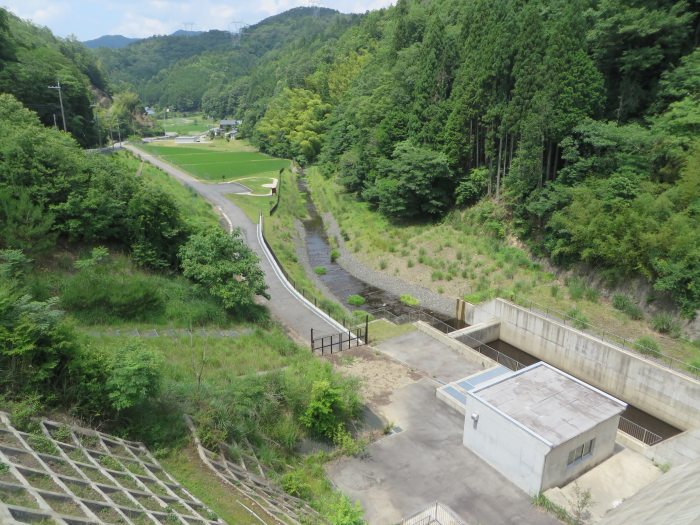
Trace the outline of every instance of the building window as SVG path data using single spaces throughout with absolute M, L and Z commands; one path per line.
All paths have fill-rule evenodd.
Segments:
M 594 447 L 595 439 L 594 438 L 580 445 L 571 451 L 568 456 L 567 462 L 567 466 L 570 466 L 581 461 L 581 460 L 585 459 L 591 455 Z

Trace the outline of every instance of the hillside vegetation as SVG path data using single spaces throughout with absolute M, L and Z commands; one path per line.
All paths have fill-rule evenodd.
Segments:
M 31 109 L 37 113 L 42 123 L 49 126 L 54 125 L 54 114 L 58 126 L 63 128 L 58 92 L 47 87 L 56 85 L 60 79 L 67 128 L 84 147 L 97 144 L 97 130 L 90 105 L 96 91 L 105 93 L 109 90 L 106 78 L 98 61 L 82 44 L 72 39 L 58 39 L 46 28 L 41 28 L 18 18 L 0 7 L 0 93 L 10 93 Z
M 9 94 L 0 95 L 0 359 L 0 402 L 24 430 L 31 431 L 30 416 L 49 411 L 146 443 L 160 455 L 172 456 L 189 441 L 183 415 L 192 414 L 201 440 L 212 451 L 226 445 L 234 458 L 241 443 L 254 449 L 271 477 L 339 523 L 361 523 L 361 512 L 332 488 L 323 475 L 323 463 L 334 455 L 359 450 L 346 426 L 359 417 L 360 402 L 355 383 L 334 373 L 331 367 L 291 341 L 254 298 L 268 295 L 257 257 L 244 243 L 239 233 L 225 234 L 214 211 L 194 193 L 127 153 L 102 154 L 85 152 L 68 134 L 42 126 L 37 116 Z M 327 442 L 330 453 L 300 457 L 296 447 L 307 437 Z M 203 476 L 185 468 L 193 483 Z
M 700 57 L 697 47 L 698 6 L 685 0 L 537 0 L 523 4 L 513 1 L 399 0 L 394 7 L 348 18 L 330 13 L 296 10 L 264 22 L 241 34 L 239 48 L 200 53 L 159 71 L 155 79 L 176 75 L 183 81 L 196 70 L 202 84 L 183 107 L 202 107 L 207 114 L 244 118 L 241 133 L 269 153 L 306 163 L 319 163 L 325 176 L 337 178 L 344 189 L 396 223 L 441 221 L 451 210 L 469 208 L 484 198 L 494 203 L 484 220 L 495 237 L 514 236 L 526 242 L 536 256 L 545 256 L 559 266 L 584 265 L 598 272 L 611 285 L 636 276 L 648 280 L 656 291 L 671 298 L 686 317 L 693 317 L 700 304 L 700 235 L 697 140 L 700 129 Z M 273 51 L 253 56 L 247 51 L 258 46 L 262 29 L 286 27 Z M 138 58 L 138 44 L 116 52 Z M 132 82 L 161 82 L 134 72 Z M 175 105 L 174 100 L 141 92 L 152 100 Z

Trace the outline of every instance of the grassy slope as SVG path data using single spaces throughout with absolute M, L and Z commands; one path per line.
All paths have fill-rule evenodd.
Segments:
M 202 463 L 193 447 L 187 447 L 160 459 L 161 465 L 184 486 L 187 490 L 210 508 L 227 523 L 245 525 L 259 525 L 260 523 L 257 519 L 246 511 L 240 503 L 250 508 L 255 508 L 255 504 L 235 492 L 235 490 L 227 485 Z M 264 513 L 258 513 L 259 516 L 264 517 Z
M 489 234 L 474 218 L 475 213 L 455 212 L 437 224 L 397 225 L 370 209 L 367 204 L 345 195 L 341 187 L 331 180 L 324 179 L 316 169 L 310 169 L 308 179 L 310 190 L 319 209 L 332 212 L 349 241 L 345 244 L 361 261 L 379 271 L 384 271 L 441 293 L 449 289 L 449 294 L 476 303 L 497 296 L 510 298 L 525 305 L 533 301 L 543 306 L 573 316 L 618 335 L 632 342 L 643 336 L 652 337 L 658 341 L 661 351 L 688 363 L 700 359 L 700 348 L 689 341 L 670 338 L 654 332 L 645 321 L 632 320 L 623 313 L 613 308 L 609 300 L 599 296 L 598 292 L 580 283 L 566 284 L 531 259 L 527 252 Z

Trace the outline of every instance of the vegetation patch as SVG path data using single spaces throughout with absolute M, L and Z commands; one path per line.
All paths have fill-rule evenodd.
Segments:
M 359 295 L 353 294 L 348 296 L 346 300 L 348 304 L 349 304 L 353 306 L 359 306 L 364 305 L 366 301 L 364 297 L 363 297 Z

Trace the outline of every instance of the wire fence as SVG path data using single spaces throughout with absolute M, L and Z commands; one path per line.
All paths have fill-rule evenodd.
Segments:
M 560 322 L 598 338 L 605 342 L 611 343 L 635 354 L 642 354 L 660 364 L 679 372 L 696 377 L 700 376 L 700 367 L 694 365 L 659 351 L 649 348 L 641 348 L 635 345 L 632 340 L 578 318 L 574 318 L 566 313 L 530 300 L 514 296 L 512 302 L 556 322 Z M 508 322 L 517 326 L 518 323 Z M 480 308 L 480 304 L 475 307 Z
M 618 429 L 625 433 L 649 446 L 651 446 L 663 440 L 663 437 L 628 419 L 621 416 L 619 422 Z

